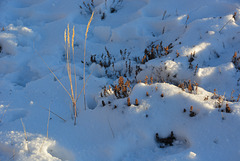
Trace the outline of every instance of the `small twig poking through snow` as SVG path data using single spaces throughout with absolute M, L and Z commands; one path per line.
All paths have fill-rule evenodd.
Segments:
M 112 135 L 114 139 L 115 137 L 114 132 L 111 126 L 109 119 L 108 120 L 107 118 L 108 122 Z
M 50 110 L 50 112 L 51 113 L 53 114 L 64 121 L 65 123 L 66 121 L 66 120 L 62 118 L 62 117 Z M 42 108 L 46 110 L 48 110 L 50 109 L 48 109 L 44 107 L 40 106 Z
M 14 158 L 16 154 L 15 151 L 15 149 L 13 149 L 13 156 L 12 154 L 11 159 L 10 157 L 8 161 L 16 160 Z
M 165 25 L 162 30 L 162 36 L 165 32 Z
M 225 26 L 231 22 L 236 21 L 236 16 L 237 12 L 234 12 L 233 17 L 232 15 L 232 19 L 231 19 L 225 23 L 221 29 L 220 28 L 219 33 L 221 33 L 221 32 Z
M 163 14 L 162 20 L 164 20 L 165 16 L 167 12 L 166 9 Z
M 187 18 L 185 24 L 185 28 L 187 28 L 187 23 L 189 19 L 189 15 L 187 15 Z
M 25 126 L 22 120 L 22 118 L 20 118 L 23 128 L 25 137 L 26 147 L 26 148 L 29 153 L 28 142 L 26 131 Z

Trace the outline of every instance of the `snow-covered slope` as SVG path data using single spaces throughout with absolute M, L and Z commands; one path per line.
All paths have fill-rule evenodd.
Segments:
M 210 161 L 214 160 L 223 161 L 238 161 L 240 157 L 240 105 L 239 101 L 240 61 L 240 2 L 236 0 L 180 0 L 84 0 L 10 0 L 0 0 L 0 7 L 0 160 L 64 160 L 89 161 L 122 160 L 126 161 L 141 160 L 171 160 L 184 161 L 189 160 Z M 74 111 L 68 94 L 58 81 L 59 80 L 69 93 L 71 89 L 68 76 L 64 36 L 64 32 L 69 23 L 71 37 L 73 25 L 75 28 L 75 37 L 74 42 L 75 60 L 71 59 L 73 84 L 77 83 L 77 94 L 81 93 L 77 103 L 77 120 L 74 126 Z M 95 13 L 89 29 L 86 44 L 86 100 L 87 110 L 84 109 L 84 97 L 82 92 L 84 73 L 84 53 L 85 33 L 92 10 Z M 49 69 L 56 75 L 56 79 Z

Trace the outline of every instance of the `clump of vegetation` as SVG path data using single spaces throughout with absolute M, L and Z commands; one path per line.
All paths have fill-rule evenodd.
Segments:
M 174 47 L 172 43 L 171 42 L 168 46 L 164 47 L 163 44 L 163 42 L 162 41 L 158 44 L 156 44 L 153 42 L 148 46 L 147 47 L 144 51 L 144 56 L 142 58 L 136 57 L 135 56 L 135 61 L 140 63 L 143 64 L 144 64 L 150 60 L 157 58 L 159 58 L 163 56 L 166 56 L 172 52 L 171 48 L 172 49 Z
M 187 90 L 186 91 L 190 93 L 193 93 L 194 90 L 196 95 L 197 94 L 198 88 L 198 83 L 195 82 L 193 83 L 192 84 L 190 79 L 188 82 L 184 81 L 183 83 L 179 83 L 178 85 L 179 89 L 180 87 L 184 92 L 186 88 Z
M 133 74 L 135 69 L 136 76 L 142 69 L 138 66 L 135 67 L 137 68 L 132 67 L 132 62 L 130 58 L 129 57 L 131 53 L 126 50 L 128 49 L 120 50 L 121 60 L 125 61 L 125 66 L 119 69 L 116 69 L 115 66 L 116 59 L 115 57 L 111 55 L 110 51 L 109 51 L 106 46 L 105 49 L 106 53 L 102 53 L 102 55 L 98 57 L 97 58 L 96 54 L 91 55 L 90 61 L 88 65 L 95 63 L 105 68 L 105 72 L 106 76 L 110 78 L 114 78 L 118 77 L 122 75 L 125 77 L 130 76 Z
M 220 109 L 222 107 L 224 99 L 223 97 L 219 96 L 216 102 L 215 103 L 215 107 Z
M 130 81 L 128 80 L 127 79 L 125 83 L 124 81 L 124 77 L 122 76 L 120 76 L 118 80 L 118 85 L 113 86 L 113 90 L 110 84 L 108 90 L 106 86 L 104 86 L 103 90 L 100 94 L 101 97 L 106 97 L 113 94 L 115 95 L 117 99 L 124 98 L 128 97 L 131 92 Z
M 193 106 L 190 107 L 189 116 L 192 117 L 193 117 L 197 115 L 197 113 L 193 111 Z M 184 108 L 183 111 L 185 113 L 188 111 Z
M 83 0 L 81 4 L 79 6 L 80 10 L 80 14 L 83 15 L 90 15 L 94 12 L 98 13 L 97 14 L 101 15 L 101 20 L 104 20 L 106 18 L 106 14 L 108 13 L 113 14 L 111 13 L 116 13 L 118 10 L 122 8 L 122 6 L 123 0 L 105 0 L 104 5 L 105 6 L 101 8 L 99 7 L 97 8 L 94 0 Z
M 128 97 L 131 91 L 130 82 L 128 79 L 125 83 L 124 80 L 123 76 L 122 75 L 120 78 L 119 76 L 118 85 L 115 85 L 114 90 L 114 95 L 118 98 L 123 98 Z
M 165 148 L 169 146 L 173 146 L 173 142 L 176 141 L 176 136 L 175 138 L 174 134 L 172 130 L 171 133 L 168 137 L 164 138 L 159 137 L 159 135 L 157 132 L 155 135 L 155 140 L 157 144 L 158 144 L 160 148 Z
M 237 56 L 237 52 L 235 52 L 233 58 L 232 56 L 232 61 L 235 66 L 236 69 L 239 70 L 240 70 L 240 56 Z

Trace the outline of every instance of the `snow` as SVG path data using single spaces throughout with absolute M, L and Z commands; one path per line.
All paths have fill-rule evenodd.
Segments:
M 84 53 L 85 33 L 91 13 L 84 5 L 82 0 L 0 0 L 0 137 L 0 160 L 10 160 L 27 161 L 38 160 L 103 161 L 107 160 L 140 161 L 150 160 L 185 161 L 189 160 L 208 161 L 214 160 L 223 161 L 238 161 L 240 157 L 240 105 L 239 100 L 240 86 L 239 60 L 240 26 L 240 2 L 236 0 L 180 0 L 115 0 L 95 0 L 92 9 L 95 13 L 89 29 L 86 45 L 86 111 L 84 105 L 84 95 L 82 91 L 84 84 Z M 71 37 L 73 25 L 75 28 L 75 39 L 74 43 L 75 59 L 71 56 L 70 60 L 74 91 L 79 97 L 77 101 L 77 110 L 76 125 L 74 125 L 74 111 L 70 96 L 71 90 L 66 64 L 66 55 L 64 37 L 64 31 L 69 23 Z M 119 76 L 123 76 L 126 89 L 125 93 L 119 82 Z M 167 143 L 172 133 L 175 138 L 172 143 Z M 115 85 L 119 88 L 118 95 Z M 158 56 L 152 57 L 153 52 Z M 234 60 L 234 53 L 238 54 Z M 92 1 L 86 0 L 86 4 Z

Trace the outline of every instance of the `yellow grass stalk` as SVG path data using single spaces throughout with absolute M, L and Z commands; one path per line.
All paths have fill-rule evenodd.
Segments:
M 87 26 L 87 28 L 85 33 L 85 37 L 84 52 L 84 73 L 83 77 L 84 87 L 86 83 L 85 80 L 85 68 L 86 60 L 85 62 L 86 48 L 86 44 L 87 36 L 89 29 L 91 23 L 93 18 L 94 12 L 92 12 L 92 14 Z M 85 91 L 85 87 L 84 90 L 84 105 L 86 111 L 86 104 Z
M 48 138 L 48 132 L 49 126 L 50 114 L 51 110 L 50 112 L 50 104 L 49 107 L 49 112 L 47 126 L 47 135 L 42 144 L 39 151 L 40 151 L 41 153 L 42 149 L 44 143 Z
M 20 118 L 23 128 L 25 137 L 26 145 L 27 151 L 29 151 L 28 146 L 28 141 L 26 131 L 25 126 L 22 120 L 22 118 Z

